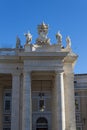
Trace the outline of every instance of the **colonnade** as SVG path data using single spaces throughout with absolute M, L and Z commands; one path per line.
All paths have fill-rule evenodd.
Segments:
M 64 81 L 64 77 L 63 72 L 60 72 L 56 71 L 55 76 L 55 85 L 54 89 L 56 96 L 55 94 L 55 99 L 56 107 L 54 111 L 56 113 L 54 118 L 53 120 L 55 120 L 54 128 L 57 130 L 75 130 L 75 122 L 74 117 L 73 115 L 75 114 L 73 104 L 75 102 L 70 100 L 72 99 L 74 100 L 74 96 L 72 92 L 70 94 L 70 91 L 74 89 L 69 86 L 70 84 L 71 79 L 69 77 L 69 82 L 67 78 L 66 79 L 67 84 L 69 91 L 67 89 L 67 93 L 66 97 L 67 101 L 66 103 L 65 96 Z M 24 72 L 23 75 L 23 90 L 22 113 L 22 130 L 32 130 L 32 107 L 31 90 L 31 72 Z M 20 108 L 19 109 L 20 100 L 19 102 L 20 92 L 20 75 L 18 74 L 13 74 L 12 77 L 12 111 L 11 126 L 11 130 L 20 130 L 20 124 L 19 120 L 20 120 L 19 114 Z M 67 112 L 68 116 L 71 121 L 68 120 L 68 122 L 67 121 L 67 115 L 65 115 L 65 108 L 66 108 L 65 104 L 69 106 L 71 108 L 67 110 L 70 110 L 68 111 Z M 68 98 L 69 92 L 71 97 L 69 97 Z M 71 128 L 69 128 L 69 125 L 71 125 Z M 68 124 L 67 126 L 66 123 L 68 123 Z M 69 124 L 70 122 L 72 124 Z M 70 109 L 72 110 L 71 112 Z

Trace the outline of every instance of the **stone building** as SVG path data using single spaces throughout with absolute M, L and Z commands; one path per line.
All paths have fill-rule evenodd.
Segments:
M 76 130 L 86 130 L 87 128 L 87 74 L 77 74 L 74 76 L 74 80 L 75 92 L 75 99 L 76 113 L 76 124 L 78 129 Z
M 36 40 L 35 44 L 31 44 L 32 36 L 29 32 L 25 34 L 26 40 L 24 47 L 22 47 L 20 41 L 19 37 L 17 37 L 16 44 L 16 48 L 12 49 L 13 48 L 1 48 L 0 51 L 0 130 L 76 130 L 76 125 L 78 130 L 86 130 L 87 125 L 87 109 L 86 111 L 87 105 L 86 97 L 87 93 L 87 75 L 74 75 L 74 66 L 78 56 L 72 52 L 71 45 L 71 41 L 69 37 L 66 38 L 66 43 L 67 43 L 66 47 L 63 47 L 62 42 L 62 36 L 59 32 L 56 34 L 57 44 L 50 44 L 50 40 L 47 36 L 48 32 L 48 25 L 43 23 L 40 25 L 38 25 L 38 37 Z M 74 88 L 75 85 L 75 90 Z

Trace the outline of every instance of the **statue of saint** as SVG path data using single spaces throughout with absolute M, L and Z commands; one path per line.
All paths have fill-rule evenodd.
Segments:
M 58 44 L 61 44 L 62 42 L 62 36 L 59 31 L 56 35 L 56 38 L 58 42 Z
M 26 44 L 30 44 L 30 43 L 32 40 L 32 35 L 28 32 L 29 33 L 25 33 L 24 35 L 26 38 Z
M 69 36 L 66 38 L 67 46 L 69 49 L 71 46 L 71 40 Z
M 21 42 L 19 37 L 17 35 L 16 40 L 16 48 L 21 48 Z

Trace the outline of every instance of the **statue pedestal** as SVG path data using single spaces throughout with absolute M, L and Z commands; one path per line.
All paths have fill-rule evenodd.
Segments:
M 24 48 L 25 50 L 25 52 L 31 52 L 32 50 L 32 46 L 29 44 L 25 44 Z

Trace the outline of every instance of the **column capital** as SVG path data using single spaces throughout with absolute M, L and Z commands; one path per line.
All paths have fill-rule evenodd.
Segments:
M 59 74 L 63 74 L 65 72 L 62 70 L 55 70 L 55 74 L 58 75 Z
M 21 74 L 21 72 L 12 72 L 11 75 L 14 76 L 20 76 Z
M 64 75 L 68 77 L 72 77 L 74 80 L 74 73 L 64 73 Z
M 32 70 L 24 70 L 23 73 L 28 74 L 32 72 Z
M 33 71 L 23 71 L 23 76 L 27 77 L 25 76 L 31 76 L 31 72 Z

